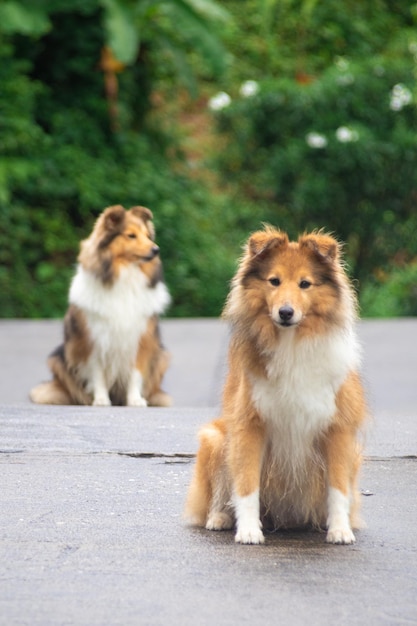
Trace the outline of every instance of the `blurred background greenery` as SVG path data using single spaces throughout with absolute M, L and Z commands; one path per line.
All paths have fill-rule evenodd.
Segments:
M 167 283 L 174 298 L 170 316 L 215 316 L 220 313 L 243 241 L 265 221 L 287 230 L 293 238 L 304 229 L 325 228 L 343 239 L 349 267 L 360 297 L 363 316 L 417 315 L 417 4 L 408 0 L 325 0 L 14 0 L 2 0 L 0 7 L 0 317 L 61 317 L 65 311 L 69 282 L 74 269 L 80 239 L 87 236 L 97 215 L 109 204 L 146 205 L 154 212 Z

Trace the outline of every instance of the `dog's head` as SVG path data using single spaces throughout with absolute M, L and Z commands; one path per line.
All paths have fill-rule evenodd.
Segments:
M 126 211 L 120 204 L 106 208 L 97 220 L 90 236 L 82 242 L 79 258 L 80 263 L 87 269 L 94 272 L 104 283 L 111 284 L 118 275 L 122 267 L 132 264 L 140 267 L 148 277 L 154 279 L 160 267 L 159 248 L 155 242 L 155 232 L 152 213 L 148 208 L 136 206 Z
M 347 299 L 342 297 L 349 292 L 348 283 L 340 259 L 340 245 L 332 236 L 319 232 L 301 235 L 296 242 L 289 241 L 288 234 L 267 226 L 265 230 L 254 233 L 248 240 L 225 310 L 226 317 L 234 319 L 246 309 L 247 314 L 264 320 L 269 319 L 277 329 L 303 328 L 316 331 L 323 328 L 323 324 L 330 323 L 339 318 Z

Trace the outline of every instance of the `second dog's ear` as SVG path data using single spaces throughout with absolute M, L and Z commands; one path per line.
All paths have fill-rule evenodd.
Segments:
M 311 250 L 318 256 L 324 260 L 332 262 L 338 258 L 340 246 L 338 242 L 332 237 L 330 235 L 318 233 L 311 233 L 313 234 L 303 235 L 299 240 L 299 244 L 301 248 L 305 247 Z
M 146 207 L 140 206 L 135 206 L 130 208 L 130 210 L 133 214 L 134 215 L 139 218 L 146 222 L 149 221 L 153 220 L 153 215 L 151 211 L 151 210 Z
M 130 209 L 131 213 L 140 219 L 145 223 L 149 233 L 149 235 L 152 240 L 155 238 L 155 231 L 154 226 L 152 221 L 153 217 L 151 210 L 146 207 L 140 206 L 135 206 Z
M 104 213 L 104 225 L 106 230 L 111 231 L 118 230 L 124 222 L 126 212 L 122 205 L 114 205 L 106 209 Z
M 288 244 L 288 238 L 287 234 L 280 231 L 270 230 L 260 231 L 254 233 L 250 238 L 248 244 L 248 248 L 252 258 L 263 259 L 268 253 L 270 251 L 278 247 L 282 247 Z

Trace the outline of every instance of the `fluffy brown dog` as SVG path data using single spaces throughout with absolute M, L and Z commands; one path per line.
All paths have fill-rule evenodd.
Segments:
M 366 417 L 364 395 L 358 372 L 360 351 L 355 335 L 356 301 L 340 259 L 340 248 L 335 238 L 321 233 L 305 234 L 292 243 L 284 232 L 268 227 L 263 231 L 254 233 L 249 239 L 225 308 L 225 316 L 231 323 L 232 331 L 229 352 L 229 372 L 225 384 L 222 417 L 203 428 L 196 466 L 186 505 L 186 516 L 191 523 L 214 530 L 229 529 L 236 525 L 236 541 L 245 544 L 264 543 L 262 524 L 273 528 L 313 525 L 327 528 L 327 542 L 348 545 L 356 540 L 351 527 L 356 525 L 358 497 L 355 481 L 362 457 L 357 434 Z
M 153 215 L 148 208 L 136 206 L 127 211 L 120 205 L 107 207 L 97 220 L 91 235 L 81 243 L 78 266 L 69 291 L 69 307 L 64 320 L 64 343 L 51 354 L 48 363 L 54 379 L 32 389 L 30 396 L 33 402 L 45 404 L 69 404 L 102 405 L 119 404 L 133 406 L 155 405 L 166 406 L 171 405 L 171 398 L 160 389 L 162 378 L 168 366 L 169 356 L 161 345 L 158 326 L 158 317 L 168 306 L 170 299 L 168 291 L 162 279 L 162 268 L 158 247 L 154 241 Z

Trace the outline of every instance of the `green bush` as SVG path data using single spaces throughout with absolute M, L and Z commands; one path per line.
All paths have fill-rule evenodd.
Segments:
M 69 283 L 74 270 L 80 240 L 88 235 L 97 216 L 106 206 L 120 203 L 127 207 L 138 204 L 149 206 L 154 213 L 167 282 L 173 297 L 170 315 L 218 315 L 222 307 L 229 279 L 233 272 L 235 253 L 230 236 L 222 247 L 219 242 L 229 230 L 233 215 L 221 198 L 213 201 L 209 193 L 189 176 L 174 134 L 152 125 L 145 115 L 149 107 L 148 66 L 140 60 L 119 75 L 119 129 L 112 131 L 104 85 L 104 79 L 98 65 L 104 40 L 100 3 L 95 0 L 49 0 L 48 21 L 42 21 L 41 34 L 31 37 L 25 33 L 4 37 L 0 44 L 0 317 L 60 317 L 65 313 Z
M 242 13 L 240 0 L 217 2 L 105 0 L 12 0 L 0 4 L 0 316 L 62 316 L 80 240 L 89 233 L 95 218 L 104 207 L 114 203 L 147 205 L 154 211 L 167 281 L 175 301 L 169 315 L 217 315 L 221 309 L 242 241 L 265 220 L 287 229 L 292 236 L 307 228 L 324 226 L 346 241 L 349 260 L 361 284 L 378 285 L 375 276 L 388 275 L 393 259 L 409 260 L 417 256 L 416 223 L 416 106 L 408 101 L 415 84 L 415 43 L 407 49 L 407 41 L 414 42 L 413 9 L 406 3 L 379 0 L 375 7 L 357 0 L 342 5 L 334 0 L 322 4 L 308 0 L 248 0 Z M 219 114 L 221 131 L 230 139 L 226 147 L 221 136 L 218 164 L 228 183 L 221 189 L 216 173 L 210 172 L 210 189 L 200 182 L 177 147 L 179 82 L 194 90 L 199 79 L 206 93 L 234 57 L 237 62 L 223 76 L 222 88 L 237 92 L 242 79 L 264 77 L 258 95 L 237 99 Z M 111 41 L 126 66 L 118 75 L 117 118 L 109 116 L 109 89 L 99 65 L 103 46 Z M 348 54 L 361 62 L 339 60 L 333 68 L 326 69 L 335 57 Z M 219 40 L 225 34 L 227 54 Z M 157 112 L 152 111 L 152 100 L 159 103 Z M 224 7 L 237 17 L 230 21 Z M 291 77 L 272 81 L 270 76 Z
M 363 317 L 386 317 L 417 316 L 417 263 L 415 262 L 406 267 L 398 268 L 382 278 L 379 282 L 373 281 L 366 284 L 361 293 L 361 309 Z
M 225 236 L 233 217 L 221 200 L 210 201 L 208 192 L 192 181 L 170 169 L 164 156 L 156 151 L 149 138 L 128 134 L 111 147 L 103 143 L 100 161 L 80 143 L 65 143 L 59 133 L 50 138 L 54 151 L 54 160 L 47 154 L 38 154 L 37 167 L 22 178 L 8 181 L 11 203 L 0 201 L 0 260 L 0 311 L 2 317 L 60 317 L 65 311 L 70 278 L 73 272 L 80 240 L 88 235 L 95 219 L 103 208 L 111 204 L 120 203 L 127 207 L 137 204 L 148 206 L 154 213 L 157 230 L 157 238 L 164 264 L 166 281 L 174 297 L 170 315 L 177 316 L 197 315 L 208 316 L 220 314 L 226 293 L 228 281 L 233 273 L 236 252 L 231 243 L 234 238 Z
M 319 78 L 306 85 L 287 79 L 261 83 L 259 94 L 245 98 L 240 97 L 218 113 L 220 130 L 229 137 L 228 145 L 221 157 L 220 166 L 226 177 L 239 183 L 249 197 L 262 200 L 269 209 L 265 217 L 294 234 L 307 229 L 324 227 L 348 243 L 347 251 L 353 274 L 361 280 L 367 279 L 376 268 L 385 267 L 401 245 L 410 256 L 417 252 L 415 233 L 417 229 L 417 144 L 415 130 L 417 126 L 417 108 L 413 99 L 414 79 L 414 62 L 411 54 L 405 50 L 403 55 L 389 63 L 375 58 L 357 64 L 341 58 Z

